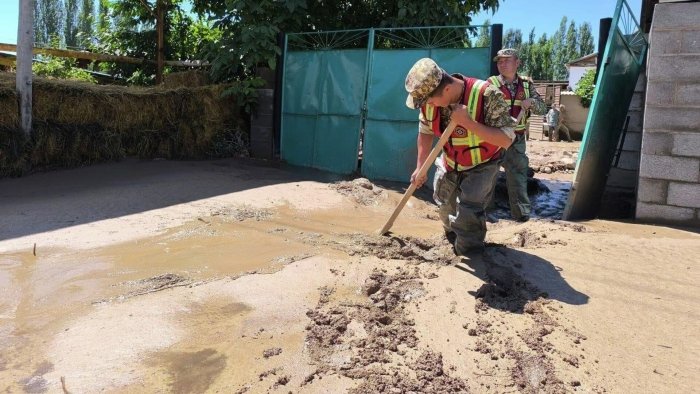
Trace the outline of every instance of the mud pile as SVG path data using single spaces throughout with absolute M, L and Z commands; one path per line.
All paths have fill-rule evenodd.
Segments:
M 336 373 L 361 382 L 351 393 L 383 392 L 421 392 L 425 393 L 448 392 L 468 392 L 468 381 L 450 375 L 443 364 L 442 355 L 431 351 L 418 349 L 418 341 L 414 327 L 415 323 L 405 312 L 405 304 L 425 295 L 420 271 L 417 266 L 412 269 L 404 268 L 392 275 L 376 269 L 364 283 L 363 292 L 368 298 L 365 304 L 330 306 L 327 300 L 328 292 L 322 295 L 317 307 L 306 314 L 312 321 L 307 327 L 306 342 L 313 358 L 318 364 L 318 369 L 304 381 L 309 382 L 319 376 Z
M 379 188 L 366 178 L 358 178 L 351 181 L 342 181 L 330 184 L 329 187 L 350 198 L 357 203 L 363 205 L 367 206 L 376 204 L 377 202 L 382 196 L 384 192 L 383 189 Z
M 349 255 L 374 256 L 383 259 L 405 260 L 412 263 L 434 263 L 444 265 L 454 264 L 460 260 L 454 254 L 452 246 L 442 234 L 429 239 L 407 236 L 380 236 L 355 233 L 342 235 L 346 240 L 340 244 L 342 250 L 346 251 Z

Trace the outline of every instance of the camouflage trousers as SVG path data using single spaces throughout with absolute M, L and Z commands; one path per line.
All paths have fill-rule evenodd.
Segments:
M 514 220 L 527 220 L 530 214 L 531 206 L 529 197 L 527 193 L 527 173 L 529 165 L 529 160 L 526 154 L 526 143 L 524 135 L 517 134 L 516 139 L 506 152 L 501 165 L 505 169 L 506 179 L 506 183 L 508 192 L 511 215 Z
M 436 162 L 441 164 L 437 166 L 434 184 L 434 199 L 439 207 L 439 215 L 444 227 L 446 234 L 453 233 L 457 236 L 454 243 L 455 250 L 458 255 L 463 255 L 471 251 L 483 248 L 486 231 L 485 209 L 492 196 L 499 169 L 498 160 L 485 163 L 466 171 L 459 172 L 446 170 L 442 164 L 442 157 Z

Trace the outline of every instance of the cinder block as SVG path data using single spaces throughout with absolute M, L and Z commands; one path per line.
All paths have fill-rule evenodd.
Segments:
M 678 84 L 676 89 L 677 91 L 675 99 L 676 99 L 675 103 L 682 105 L 693 105 L 700 106 L 700 83 L 696 82 L 697 83 L 686 83 Z M 700 109 L 696 109 L 696 111 L 700 111 Z M 700 64 L 698 67 L 700 68 Z
M 251 126 L 250 144 L 252 157 L 268 159 L 272 158 L 273 135 L 273 131 L 272 127 Z
M 700 29 L 697 24 L 695 30 L 684 31 L 682 36 L 681 51 L 684 53 L 700 53 Z
M 627 130 L 634 132 L 642 132 L 643 128 L 643 118 L 644 112 L 640 110 L 641 111 L 628 111 L 628 115 L 630 118 Z
M 623 150 L 620 155 L 617 166 L 619 168 L 627 170 L 638 170 L 640 161 L 640 152 L 635 152 L 625 151 Z
M 644 98 L 642 93 L 635 92 L 632 97 L 631 101 L 630 102 L 629 110 L 639 110 L 644 106 L 644 102 L 643 100 Z
M 677 3 L 673 4 L 658 4 L 654 9 L 654 14 L 651 31 L 653 35 L 656 29 L 696 29 L 698 25 L 698 15 L 700 15 L 700 3 Z
M 631 131 L 628 127 L 628 130 L 625 136 L 625 142 L 624 140 L 623 150 L 633 152 L 641 152 L 641 146 L 642 134 L 639 132 Z M 631 124 L 631 119 L 630 122 Z
M 652 204 L 642 202 L 638 202 L 636 209 L 636 218 L 639 220 L 643 220 L 669 222 L 687 222 L 695 220 L 695 210 L 691 208 L 678 207 L 672 206 Z
M 654 155 L 670 155 L 673 148 L 673 136 L 671 133 L 657 132 L 644 132 L 642 139 L 641 151 L 643 154 Z
M 606 189 L 611 188 L 617 188 L 632 191 L 634 190 L 638 179 L 638 172 L 633 170 L 628 170 L 617 168 L 611 168 L 606 185 Z
M 640 177 L 638 185 L 637 196 L 638 201 L 645 202 L 662 203 L 662 204 L 666 202 L 668 185 L 668 181 L 645 178 Z
M 643 92 L 646 90 L 647 82 L 646 71 L 644 68 L 640 73 L 640 74 L 636 83 L 634 92 Z
M 654 31 L 650 37 L 650 45 L 649 49 L 650 57 L 666 54 L 676 54 L 681 52 L 681 47 L 683 35 L 681 31 Z
M 698 74 L 698 65 L 700 61 L 700 54 L 682 54 L 680 55 L 663 55 L 649 56 L 648 79 L 651 81 L 697 81 L 700 77 Z
M 659 179 L 672 180 L 691 182 L 697 182 L 700 175 L 700 159 L 666 156 L 661 156 L 642 154 L 640 165 L 640 176 L 642 177 Z
M 679 156 L 700 157 L 700 129 L 695 133 L 679 133 L 673 135 L 673 146 L 672 153 Z
M 645 117 L 644 124 L 645 130 L 653 129 L 658 130 L 692 131 L 697 130 L 700 123 L 700 110 L 692 107 L 659 107 L 648 105 L 645 110 Z
M 700 184 L 696 183 L 684 183 L 670 182 L 668 189 L 668 194 L 667 203 L 671 205 L 683 207 L 700 208 Z
M 647 84 L 646 99 L 646 104 L 668 105 L 674 102 L 675 82 L 670 81 L 662 82 L 657 82 L 651 81 Z

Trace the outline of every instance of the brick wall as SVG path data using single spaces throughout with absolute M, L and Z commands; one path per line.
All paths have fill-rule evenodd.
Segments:
M 668 3 L 656 5 L 650 32 L 650 46 L 647 69 L 647 83 L 636 208 L 636 218 L 643 221 L 696 226 L 700 225 L 700 22 L 700 2 L 687 3 Z

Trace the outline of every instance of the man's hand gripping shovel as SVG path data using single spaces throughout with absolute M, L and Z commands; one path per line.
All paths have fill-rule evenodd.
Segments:
M 420 169 L 416 178 L 424 177 L 430 167 L 456 127 L 456 123 L 452 119 L 436 144 L 433 148 L 428 157 Z M 416 189 L 417 188 L 412 182 L 411 184 L 394 210 L 392 214 L 378 234 L 383 235 L 387 233 L 391 227 L 401 211 Z M 520 111 L 519 116 L 513 120 L 515 125 L 519 124 L 526 111 Z
M 450 122 L 438 141 L 431 151 L 428 157 L 419 170 L 419 172 L 416 178 L 421 178 L 426 174 L 452 133 L 457 124 L 453 121 Z M 379 232 L 379 235 L 383 235 L 387 233 L 392 226 L 395 220 L 407 202 L 415 191 L 416 187 L 414 183 L 411 184 L 394 210 L 392 214 L 385 224 Z

